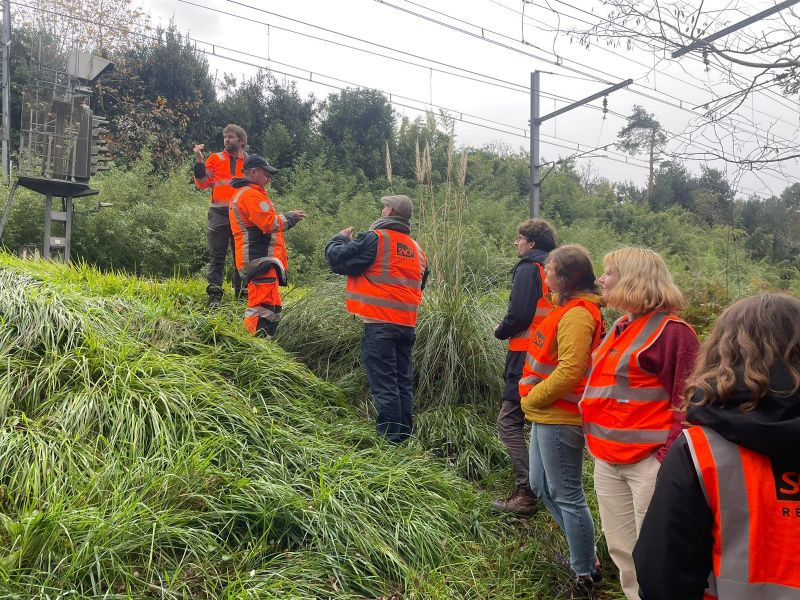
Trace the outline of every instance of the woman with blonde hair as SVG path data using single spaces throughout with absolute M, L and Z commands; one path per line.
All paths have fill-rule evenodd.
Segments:
M 649 249 L 628 247 L 611 252 L 604 257 L 604 273 L 599 279 L 606 305 L 625 312 L 592 355 L 591 369 L 580 406 L 588 449 L 595 459 L 594 480 L 602 526 L 611 557 L 619 569 L 622 588 L 628 600 L 639 600 L 638 589 L 632 553 L 653 492 L 660 465 L 672 443 L 683 429 L 682 396 L 686 379 L 693 368 L 699 345 L 697 337 L 691 327 L 676 315 L 683 307 L 683 299 L 660 255 Z
M 723 311 L 701 348 L 696 369 L 687 383 L 688 421 L 692 426 L 678 438 L 659 472 L 659 479 L 634 554 L 641 595 L 644 600 L 759 599 L 800 599 L 800 554 L 795 550 L 800 534 L 800 299 L 782 294 L 766 294 L 740 300 Z

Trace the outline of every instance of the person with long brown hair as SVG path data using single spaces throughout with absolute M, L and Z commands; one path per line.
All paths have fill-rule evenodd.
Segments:
M 723 311 L 701 348 L 696 367 L 687 384 L 687 420 L 692 426 L 679 437 L 663 464 L 634 555 L 643 600 L 745 599 L 786 600 L 800 598 L 800 553 L 796 550 L 800 534 L 800 299 L 784 294 L 764 294 L 737 301 Z
M 594 480 L 602 526 L 612 560 L 620 570 L 620 582 L 626 597 L 630 600 L 639 599 L 634 563 L 631 555 L 653 492 L 659 467 L 670 446 L 683 429 L 683 414 L 679 411 L 685 382 L 693 367 L 699 343 L 693 329 L 676 315 L 683 309 L 683 298 L 661 256 L 649 249 L 628 247 L 610 253 L 604 257 L 604 273 L 599 279 L 605 303 L 625 313 L 613 326 L 593 355 L 591 370 L 580 406 L 587 446 L 595 461 Z
M 582 484 L 582 476 L 585 442 L 578 404 L 586 382 L 586 372 L 592 351 L 600 342 L 604 331 L 599 292 L 588 251 L 580 245 L 566 245 L 552 251 L 545 266 L 546 284 L 554 296 L 554 310 L 537 325 L 530 341 L 519 387 L 521 406 L 527 420 L 532 422 L 529 450 L 530 484 L 533 491 L 548 510 L 566 536 L 574 578 L 569 584 L 565 597 L 587 599 L 594 597 L 594 582 L 601 577 L 596 556 L 594 527 Z

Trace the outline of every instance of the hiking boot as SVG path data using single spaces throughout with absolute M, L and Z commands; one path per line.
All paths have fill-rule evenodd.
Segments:
M 521 516 L 529 516 L 534 514 L 538 506 L 538 499 L 529 487 L 521 485 L 516 487 L 513 493 L 505 500 L 498 500 L 493 502 L 492 507 L 494 511 L 498 512 L 515 514 Z
M 245 288 L 241 288 L 243 289 L 238 289 L 234 291 L 234 295 L 237 300 L 242 300 L 246 302 L 248 299 L 248 290 Z
M 218 294 L 208 294 L 207 307 L 210 308 L 217 308 L 221 305 L 222 296 L 221 294 L 217 295 Z
M 222 289 L 218 286 L 210 284 L 205 288 L 208 296 L 207 305 L 210 308 L 216 308 L 220 306 L 223 294 Z

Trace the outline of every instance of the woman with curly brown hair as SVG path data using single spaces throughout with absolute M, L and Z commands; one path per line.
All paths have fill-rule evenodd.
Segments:
M 679 437 L 663 464 L 634 555 L 642 599 L 790 600 L 800 598 L 800 553 L 797 549 L 800 538 L 800 299 L 781 294 L 766 294 L 740 300 L 723 311 L 701 349 L 698 363 L 687 385 L 689 428 Z

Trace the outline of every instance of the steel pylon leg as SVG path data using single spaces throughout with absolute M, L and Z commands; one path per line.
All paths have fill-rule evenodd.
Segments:
M 2 240 L 2 236 L 7 222 L 10 211 L 15 195 L 19 183 L 18 180 L 15 180 L 10 190 L 9 195 L 0 220 L 0 240 Z

